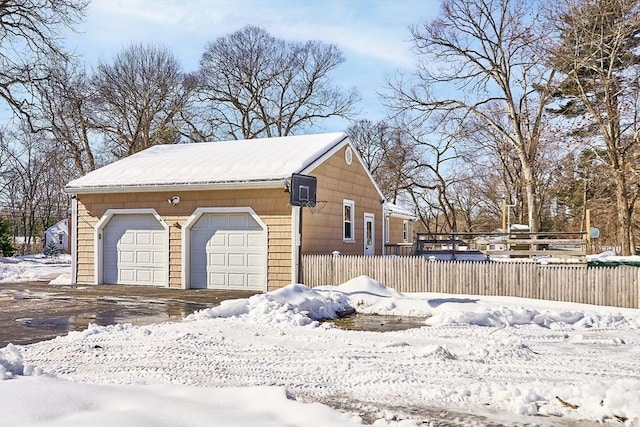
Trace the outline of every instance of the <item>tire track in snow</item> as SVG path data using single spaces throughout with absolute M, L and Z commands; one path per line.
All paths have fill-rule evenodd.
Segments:
M 390 411 L 404 417 L 423 415 L 425 419 L 444 420 L 438 413 L 456 414 L 456 408 L 463 412 L 471 407 L 489 407 L 499 411 L 510 411 L 511 397 L 502 396 L 514 382 L 527 387 L 539 380 L 549 384 L 570 384 L 582 381 L 612 380 L 636 375 L 640 370 L 637 346 L 622 344 L 615 348 L 620 357 L 613 361 L 608 350 L 616 343 L 592 339 L 603 331 L 580 333 L 586 337 L 578 345 L 565 336 L 578 335 L 571 331 L 552 331 L 541 328 L 437 327 L 386 333 L 354 332 L 322 327 L 295 327 L 284 324 L 259 324 L 236 319 L 215 319 L 189 323 L 187 333 L 183 324 L 161 324 L 137 328 L 125 327 L 100 330 L 92 334 L 77 333 L 53 340 L 27 346 L 22 349 L 26 362 L 74 381 L 100 383 L 174 383 L 224 387 L 262 385 L 283 386 L 299 400 L 329 403 L 334 407 L 359 408 L 370 416 Z M 464 414 L 465 425 L 500 425 L 482 423 L 486 418 Z M 614 335 L 629 335 L 634 343 L 638 342 L 634 331 L 612 331 Z M 540 417 L 529 418 L 532 424 L 540 422 Z M 449 406 L 447 411 L 436 409 L 444 405 Z M 562 413 L 570 413 L 566 409 L 556 408 Z

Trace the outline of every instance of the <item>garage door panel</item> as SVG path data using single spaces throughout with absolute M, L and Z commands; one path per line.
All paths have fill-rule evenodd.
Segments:
M 229 267 L 244 267 L 246 266 L 245 255 L 244 253 L 229 253 L 228 256 L 227 263 Z
M 258 254 L 247 254 L 247 258 L 246 265 L 250 267 L 260 267 L 264 264 L 263 263 L 262 255 Z
M 213 247 L 222 246 L 226 246 L 227 244 L 227 237 L 224 233 L 219 232 L 214 234 L 208 239 L 208 246 Z
M 154 251 L 153 254 L 153 264 L 160 264 L 166 261 L 166 254 L 162 252 L 156 251 Z
M 135 253 L 133 252 L 120 252 L 118 258 L 120 263 L 134 263 L 135 261 Z
M 264 240 L 262 234 L 252 233 L 247 236 L 247 246 L 252 247 L 260 247 L 264 244 Z
M 222 289 L 246 289 L 263 290 L 266 282 L 266 232 L 251 215 L 245 213 L 203 214 L 190 230 L 190 260 L 191 288 L 204 275 L 207 279 L 206 287 Z M 206 265 L 202 265 L 203 253 L 205 253 Z
M 138 231 L 135 235 L 136 240 L 136 244 L 141 245 L 148 245 L 152 244 L 152 237 L 151 233 L 142 231 Z
M 166 234 L 163 225 L 151 214 L 115 214 L 106 225 L 103 232 L 103 260 L 104 282 L 115 284 L 150 285 L 165 286 L 167 281 L 166 264 L 168 246 Z
M 150 264 L 151 260 L 151 253 L 149 252 L 138 251 L 137 253 L 136 251 L 136 263 L 141 264 Z
M 209 287 L 225 287 L 226 285 L 226 275 L 223 273 L 209 273 Z
M 153 271 L 145 269 L 137 269 L 136 272 L 136 280 L 139 282 L 148 283 L 153 281 Z
M 245 287 L 245 279 L 246 275 L 242 273 L 229 273 L 227 278 L 229 286 L 232 287 Z
M 245 236 L 244 234 L 236 233 L 230 233 L 228 237 L 228 246 L 231 247 L 244 247 L 245 245 Z
M 119 279 L 126 282 L 133 282 L 136 280 L 135 277 L 135 270 L 131 269 L 120 268 L 119 273 Z
M 261 286 L 264 279 L 262 274 L 253 274 L 249 273 L 248 275 L 247 273 L 247 287 L 249 288 L 253 288 Z
M 135 243 L 135 235 L 132 233 L 130 233 L 125 230 L 124 229 L 120 235 L 121 236 L 118 240 L 118 246 L 123 245 L 131 245 Z

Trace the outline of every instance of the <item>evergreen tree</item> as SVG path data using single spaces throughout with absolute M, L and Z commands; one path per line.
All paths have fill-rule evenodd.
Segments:
M 9 221 L 4 218 L 0 217 L 0 253 L 4 256 L 11 256 L 15 254 L 15 249 L 12 243 L 12 236 L 11 229 Z

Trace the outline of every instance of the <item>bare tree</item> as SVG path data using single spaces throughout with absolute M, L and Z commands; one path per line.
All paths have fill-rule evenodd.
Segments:
M 206 47 L 200 62 L 199 76 L 201 97 L 210 107 L 209 126 L 218 136 L 239 139 L 262 137 L 285 136 L 314 125 L 321 120 L 333 117 L 349 117 L 358 98 L 355 88 L 345 92 L 332 84 L 329 74 L 345 60 L 336 45 L 313 41 L 294 43 L 275 38 L 262 29 L 254 26 L 248 26 L 238 31 L 209 43 Z
M 28 117 L 28 101 L 24 96 L 34 82 L 45 80 L 49 75 L 48 61 L 54 58 L 66 58 L 67 56 L 60 44 L 60 30 L 71 29 L 83 18 L 88 0 L 1 0 L 0 5 L 0 99 L 4 100 L 14 112 L 19 113 Z
M 405 131 L 401 125 L 391 125 L 385 121 L 380 121 L 375 124 L 367 120 L 361 120 L 352 125 L 347 131 L 353 143 L 387 199 L 395 204 L 399 197 L 413 185 L 416 177 L 414 166 L 418 161 L 418 154 L 414 142 Z
M 542 33 L 537 27 L 539 20 L 535 12 L 535 4 L 519 0 L 444 0 L 439 18 L 430 23 L 414 27 L 411 32 L 414 45 L 420 59 L 420 65 L 411 82 L 401 77 L 389 83 L 393 92 L 387 99 L 387 104 L 396 110 L 405 111 L 409 109 L 428 116 L 436 112 L 444 113 L 445 117 L 438 117 L 441 123 L 447 123 L 447 114 L 455 116 L 456 120 L 475 118 L 501 136 L 517 154 L 523 174 L 529 225 L 532 231 L 537 231 L 538 198 L 535 165 L 538 154 L 540 133 L 544 123 L 544 106 L 547 101 L 552 74 L 544 65 L 539 54 Z M 501 116 L 505 120 L 495 120 Z
M 414 121 L 409 131 L 414 144 L 420 155 L 409 167 L 417 175 L 409 191 L 418 209 L 418 216 L 427 230 L 441 232 L 443 231 L 458 232 L 459 207 L 456 203 L 454 190 L 457 184 L 465 178 L 459 167 L 460 158 L 456 147 L 457 141 L 454 136 L 445 132 L 437 132 L 425 122 L 419 123 Z M 439 126 L 440 130 L 446 130 L 446 127 Z
M 97 124 L 105 134 L 109 148 L 118 159 L 157 144 L 177 143 L 180 139 L 181 113 L 186 107 L 195 84 L 194 78 L 183 73 L 176 57 L 165 47 L 134 44 L 117 54 L 112 64 L 100 63 L 93 77 L 97 103 L 99 110 Z
M 33 249 L 35 244 L 35 238 L 41 234 L 45 228 L 53 222 L 65 217 L 67 213 L 68 197 L 62 193 L 61 189 L 70 177 L 70 170 L 64 162 L 64 154 L 59 151 L 55 145 L 23 127 L 15 131 L 2 134 L 0 146 L 7 160 L 2 166 L 1 178 L 3 190 L 0 194 L 0 204 L 12 221 L 15 235 L 24 236 L 25 240 L 19 250 L 22 254 Z
M 96 163 L 93 144 L 97 137 L 95 119 L 96 113 L 95 96 L 89 77 L 80 67 L 70 62 L 60 62 L 51 65 L 50 78 L 37 84 L 36 89 L 38 100 L 34 115 L 38 120 L 39 126 L 42 130 L 46 130 L 52 138 L 53 142 L 61 148 L 73 162 L 76 174 L 83 175 L 95 169 Z
M 637 159 L 640 143 L 640 57 L 637 50 L 640 45 L 640 0 L 565 0 L 558 3 L 549 15 L 549 20 L 554 24 L 558 34 L 558 43 L 550 49 L 552 65 L 566 77 L 558 95 L 565 97 L 563 112 L 588 116 L 587 127 L 592 127 L 595 133 L 587 129 L 585 134 L 593 136 L 594 147 L 603 146 L 606 150 L 605 161 L 615 182 L 618 230 L 623 255 L 634 254 L 633 213 L 640 190 L 638 183 L 640 176 L 637 166 Z

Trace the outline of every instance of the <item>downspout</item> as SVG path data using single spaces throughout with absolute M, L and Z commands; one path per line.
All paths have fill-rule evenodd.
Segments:
M 386 254 L 386 244 L 387 240 L 386 231 L 387 218 L 386 215 L 387 215 L 385 207 L 385 204 L 384 200 L 381 204 L 382 209 L 382 213 L 381 217 L 382 219 L 381 224 L 382 232 L 380 233 L 382 237 L 381 246 L 381 253 L 384 257 Z
M 78 204 L 77 195 L 71 195 L 71 216 L 70 235 L 69 237 L 71 245 L 71 283 L 75 285 L 77 282 L 78 258 Z
M 292 268 L 291 271 L 291 282 L 294 283 L 298 282 L 301 270 L 300 268 L 301 252 L 301 238 L 300 219 L 301 207 L 292 206 L 291 209 L 291 254 L 292 252 L 291 261 Z

